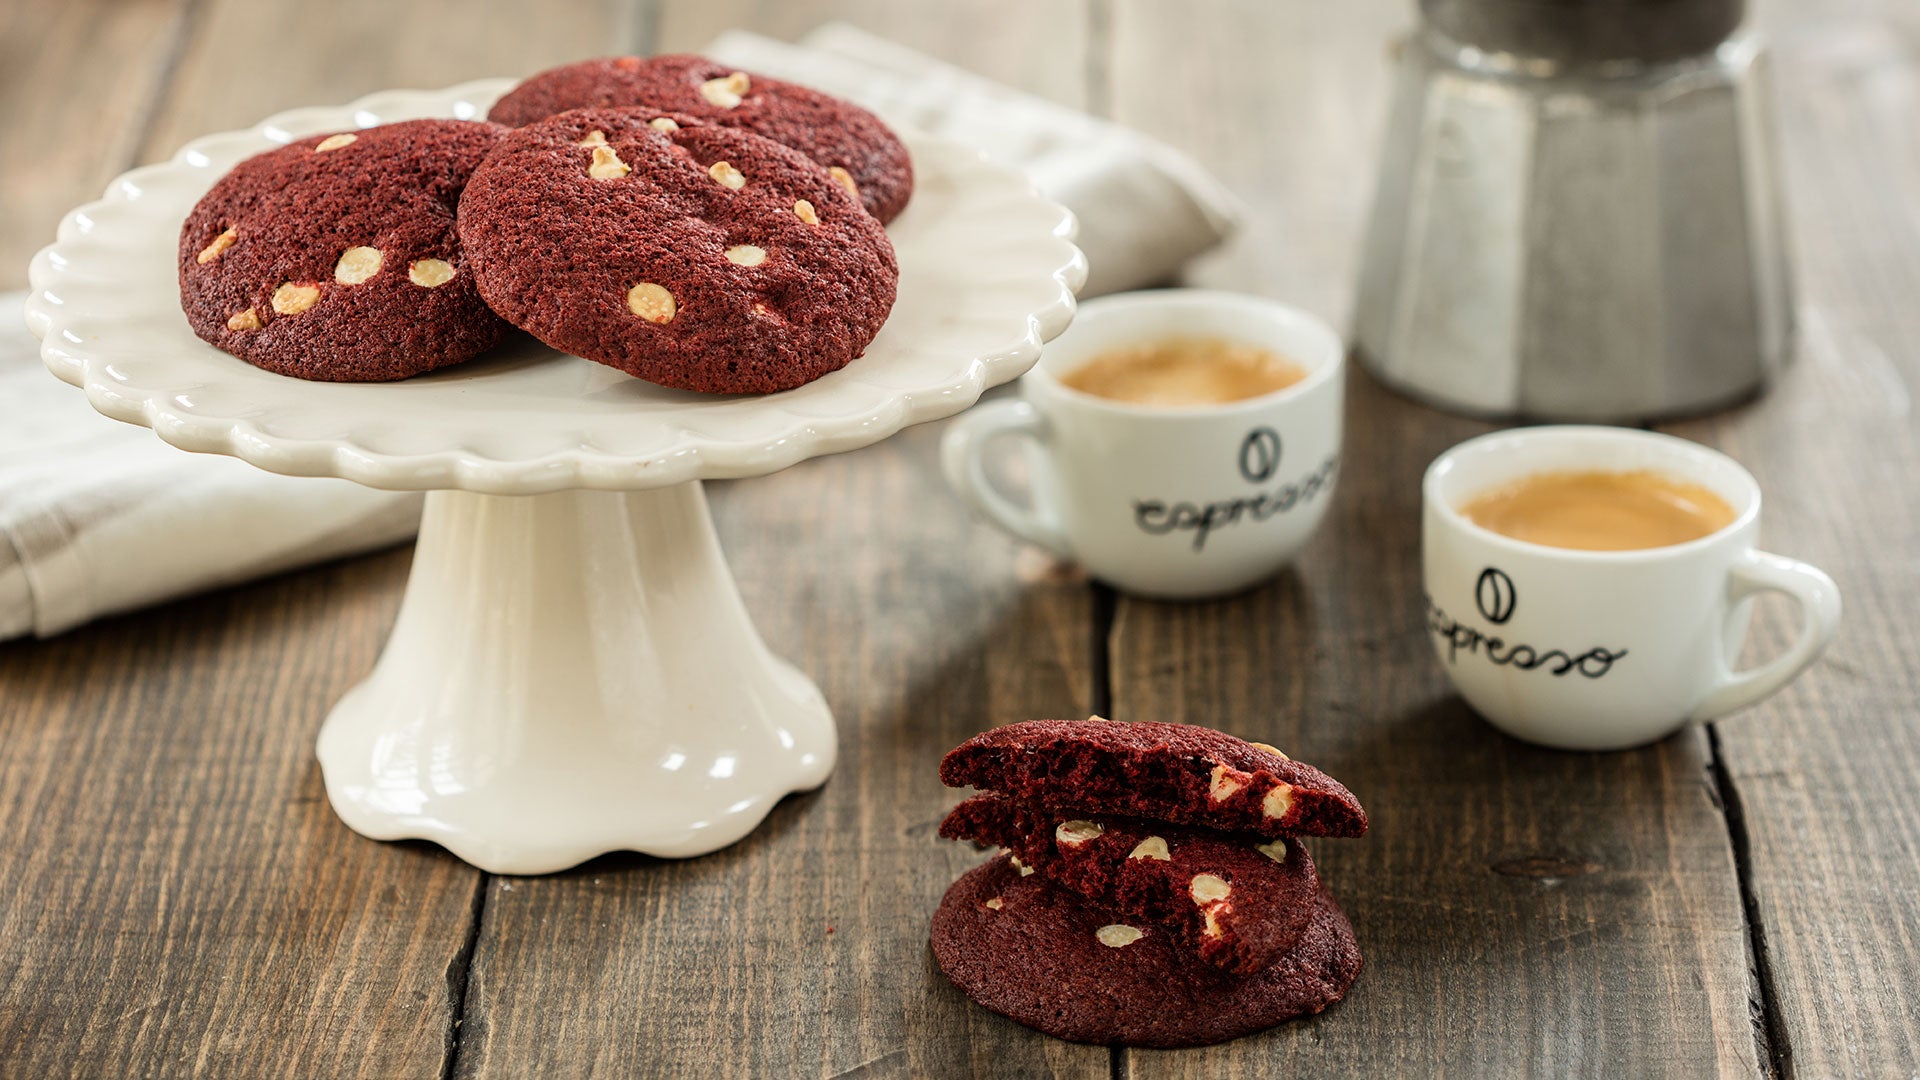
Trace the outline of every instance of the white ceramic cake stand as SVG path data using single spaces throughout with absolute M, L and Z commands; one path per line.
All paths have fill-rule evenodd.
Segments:
M 1070 318 L 1085 271 L 1068 212 L 1040 197 L 1022 177 L 950 142 L 907 136 L 919 179 L 911 206 L 889 227 L 900 262 L 899 298 L 886 326 L 861 360 L 804 388 L 769 396 L 716 397 L 666 390 L 523 340 L 475 363 L 395 384 L 309 383 L 257 370 L 198 341 L 179 310 L 174 253 L 179 224 L 211 183 L 240 158 L 306 134 L 426 116 L 477 118 L 510 81 L 489 79 L 440 91 L 379 93 L 344 107 L 294 110 L 250 129 L 197 139 L 167 163 L 130 172 L 62 222 L 57 241 L 34 258 L 27 315 L 51 372 L 86 391 L 95 408 L 187 450 L 233 455 L 275 473 L 343 477 L 375 487 L 430 492 L 398 623 L 373 673 L 332 709 L 317 749 L 332 804 L 346 824 L 371 838 L 428 838 L 490 872 L 542 874 L 618 849 L 682 858 L 719 849 L 749 833 L 784 794 L 821 785 L 837 757 L 832 715 L 810 679 L 766 649 L 746 614 L 709 520 L 700 480 L 764 475 L 813 456 L 868 446 L 912 424 L 954 414 L 1027 369 Z

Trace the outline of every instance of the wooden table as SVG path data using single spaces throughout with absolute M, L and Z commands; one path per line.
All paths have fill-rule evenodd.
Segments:
M 371 843 L 340 826 L 327 805 L 311 746 L 327 707 L 368 670 L 395 614 L 409 555 L 397 550 L 108 621 L 49 641 L 0 644 L 0 1076 L 155 1076 L 998 1075 L 1910 1076 L 1920 1069 L 1920 626 L 1920 434 L 1910 392 L 1920 364 L 1920 14 L 1908 0 L 1760 0 L 1756 18 L 1774 44 L 1804 331 L 1799 362 L 1764 401 L 1671 429 L 1739 456 L 1769 490 L 1768 546 L 1820 563 L 1843 583 L 1848 609 L 1836 646 L 1806 677 L 1758 709 L 1636 752 L 1592 756 L 1538 751 L 1496 735 L 1449 694 L 1421 628 L 1416 479 L 1435 453 L 1487 426 L 1428 410 L 1353 377 L 1344 483 L 1333 518 L 1295 570 L 1251 596 L 1191 607 L 1119 599 L 973 521 L 938 480 L 935 424 L 871 449 L 712 491 L 723 541 L 760 628 L 820 682 L 841 722 L 841 763 L 824 790 L 789 800 L 738 847 L 691 862 L 613 856 L 549 878 L 490 877 L 428 845 Z M 1395 2 L 1075 0 L 575 0 L 537 16 L 492 3 L 265 0 L 0 1 L 0 287 L 14 287 L 59 215 L 123 168 L 283 107 L 538 68 L 576 56 L 696 48 L 730 25 L 791 37 L 837 16 L 1053 99 L 1119 119 L 1193 152 L 1254 205 L 1244 236 L 1191 270 L 1194 282 L 1284 297 L 1344 323 L 1383 102 L 1389 40 L 1410 12 Z M 1279 745 L 1346 780 L 1373 812 L 1370 838 L 1316 846 L 1322 870 L 1352 917 L 1369 966 L 1347 1001 L 1321 1018 L 1200 1052 L 1116 1052 L 1049 1040 L 973 1007 L 935 972 L 924 938 L 943 887 L 978 856 L 933 836 L 952 795 L 934 775 L 944 749 L 997 721 L 1092 712 L 1212 724 Z M 1755 628 L 1759 651 L 1783 644 L 1790 613 L 1769 606 Z

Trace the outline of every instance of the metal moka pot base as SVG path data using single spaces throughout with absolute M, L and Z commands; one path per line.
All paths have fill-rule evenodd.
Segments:
M 1485 50 L 1450 39 L 1428 24 L 1403 48 L 1363 261 L 1354 338 L 1359 357 L 1384 383 L 1444 408 L 1482 415 L 1629 422 L 1709 410 L 1753 394 L 1786 364 L 1792 347 L 1791 299 L 1763 54 L 1753 40 L 1736 36 L 1699 56 L 1655 63 L 1531 58 Z

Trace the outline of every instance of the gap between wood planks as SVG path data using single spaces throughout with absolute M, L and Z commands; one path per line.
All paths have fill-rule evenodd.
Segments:
M 446 976 L 449 1005 L 440 1080 L 453 1080 L 460 1075 L 461 1056 L 464 1045 L 462 1040 L 469 1017 L 469 991 L 474 961 L 485 922 L 487 903 L 496 875 L 486 871 L 480 871 L 476 878 L 468 925 L 461 946 L 449 961 Z M 638 12 L 635 18 L 631 53 L 643 56 L 653 53 L 659 37 L 661 6 L 658 0 L 633 0 Z
M 1728 829 L 1742 907 L 1743 921 L 1747 933 L 1750 988 L 1749 1004 L 1758 1060 L 1770 1080 L 1786 1080 L 1793 1076 L 1792 1050 L 1781 1011 L 1766 936 L 1752 882 L 1750 841 L 1742 798 L 1724 760 L 1717 723 L 1708 723 L 1709 767 L 1714 792 Z
M 1751 849 L 1741 796 L 1723 757 L 1717 721 L 1704 723 L 1708 742 L 1710 791 L 1726 828 L 1735 869 L 1747 947 L 1750 1022 L 1758 1061 L 1766 1080 L 1789 1080 L 1793 1076 L 1792 1051 L 1779 1005 L 1779 998 L 1752 880 Z M 1659 434 L 1660 428 L 1652 422 L 1633 425 Z

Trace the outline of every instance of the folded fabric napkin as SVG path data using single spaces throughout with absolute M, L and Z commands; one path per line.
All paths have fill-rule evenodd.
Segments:
M 413 535 L 422 497 L 377 491 L 339 480 L 276 476 L 234 459 L 178 451 L 142 428 L 119 424 L 92 412 L 84 395 L 44 372 L 36 341 L 20 321 L 21 295 L 0 295 L 0 641 L 29 633 L 50 636 L 98 617 L 391 544 Z M 1191 160 L 1134 132 L 1017 92 L 846 26 L 829 24 L 795 46 L 740 32 L 724 34 L 707 52 L 726 62 L 816 86 L 859 102 L 891 121 L 972 144 L 996 159 L 1026 169 L 1041 189 L 1075 211 L 1092 273 L 1083 295 L 1154 283 L 1226 237 L 1238 217 L 1236 202 Z

